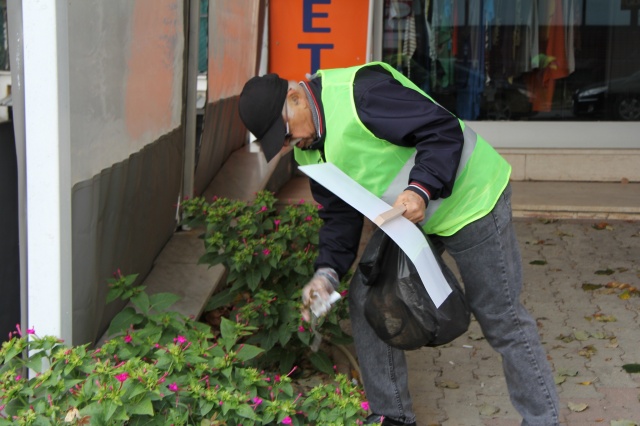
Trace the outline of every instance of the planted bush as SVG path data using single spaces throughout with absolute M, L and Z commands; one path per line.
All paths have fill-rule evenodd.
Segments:
M 178 297 L 170 293 L 148 295 L 139 287 L 132 286 L 136 277 L 119 275 L 110 282 L 110 299 L 121 298 L 132 304 L 115 317 L 108 331 L 113 338 L 97 349 L 90 349 L 89 345 L 70 347 L 52 336 L 39 337 L 33 328 L 22 334 L 20 327 L 0 349 L 0 425 L 82 425 L 246 425 L 288 424 L 295 425 L 342 425 L 361 424 L 367 408 L 361 391 L 344 376 L 338 375 L 335 381 L 314 388 L 305 395 L 295 391 L 290 375 L 269 374 L 249 364 L 265 350 L 243 341 L 255 331 L 255 326 L 222 318 L 219 337 L 215 339 L 208 325 L 168 310 Z
M 246 342 L 261 347 L 265 352 L 258 358 L 261 368 L 280 368 L 282 372 L 289 371 L 299 359 L 310 359 L 316 368 L 327 373 L 332 373 L 332 362 L 324 351 L 313 352 L 308 348 L 314 336 L 307 324 L 302 322 L 300 314 L 301 290 L 313 274 L 313 264 L 317 254 L 318 234 L 321 224 L 316 205 L 304 201 L 283 207 L 280 211 L 275 208 L 276 198 L 269 190 L 257 193 L 254 203 L 250 203 L 215 197 L 211 203 L 200 197 L 182 202 L 186 225 L 204 228 L 203 238 L 206 252 L 199 261 L 210 265 L 223 264 L 228 270 L 227 287 L 212 298 L 207 305 L 206 310 L 215 310 L 226 306 L 230 312 L 229 318 L 235 321 L 244 322 L 255 329 L 254 335 L 246 338 Z M 346 303 L 338 303 L 336 307 L 325 319 L 320 330 L 326 339 L 336 344 L 350 343 L 350 338 L 343 333 L 339 325 L 340 319 L 346 317 Z

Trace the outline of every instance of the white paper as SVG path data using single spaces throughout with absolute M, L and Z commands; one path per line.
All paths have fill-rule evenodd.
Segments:
M 409 220 L 401 216 L 383 224 L 381 228 L 405 253 L 414 264 L 423 283 L 436 308 L 440 306 L 451 292 L 451 288 L 447 282 L 422 232 Z M 331 163 L 324 163 L 315 165 L 299 166 L 300 170 L 342 199 L 372 221 L 379 215 L 391 209 L 391 206 L 367 190 Z

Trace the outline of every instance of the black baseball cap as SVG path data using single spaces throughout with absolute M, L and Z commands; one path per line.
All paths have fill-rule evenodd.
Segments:
M 239 102 L 239 114 L 241 119 L 250 132 L 260 141 L 263 152 L 268 162 L 279 153 L 284 144 L 286 132 L 285 124 L 282 118 L 282 111 L 288 89 L 288 81 L 280 78 L 276 73 L 253 77 L 247 81 L 240 95 Z

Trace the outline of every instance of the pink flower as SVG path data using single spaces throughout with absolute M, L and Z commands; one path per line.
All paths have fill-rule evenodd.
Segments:
M 260 212 L 264 212 L 268 210 L 269 209 L 265 206 L 262 206 L 260 210 Z
M 299 204 L 304 204 L 305 202 L 305 200 L 304 199 L 300 199 L 299 202 Z
M 27 329 L 27 333 L 31 335 L 35 334 L 35 328 L 33 327 L 29 329 Z
M 261 403 L 262 405 L 263 399 L 260 398 L 256 396 L 256 397 L 253 398 L 253 401 L 256 406 L 259 406 Z
M 369 405 L 368 401 L 365 401 L 361 403 L 361 407 L 364 411 L 368 412 L 370 408 Z
M 308 216 L 304 219 L 307 221 L 311 221 L 313 220 L 312 216 Z
M 175 343 L 182 344 L 186 342 L 188 340 L 183 336 L 179 335 L 173 340 L 174 342 Z
M 21 380 L 22 377 L 19 375 L 18 374 L 15 378 L 16 382 L 17 381 Z
M 282 220 L 277 219 L 275 221 L 274 219 L 275 230 L 277 233 L 279 226 L 279 225 L 281 221 Z
M 174 392 L 178 392 L 179 389 L 177 383 L 175 382 L 168 386 L 169 390 L 173 391 Z
M 131 335 L 129 335 L 127 334 L 124 338 L 125 343 L 131 343 L 132 339 Z
M 261 252 L 266 256 L 267 256 L 272 252 L 269 249 L 265 249 Z
M 300 325 L 298 329 L 298 331 L 302 333 L 302 332 L 306 331 L 305 330 L 304 326 Z
M 292 424 L 292 419 L 288 416 L 286 417 L 282 420 L 282 424 Z
M 115 377 L 118 381 L 122 383 L 128 379 L 129 375 L 127 372 L 125 372 L 115 375 Z

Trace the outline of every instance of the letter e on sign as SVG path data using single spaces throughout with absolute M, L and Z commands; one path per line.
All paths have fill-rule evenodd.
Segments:
M 304 80 L 307 73 L 311 74 L 320 69 L 346 67 L 366 63 L 368 30 L 369 0 L 270 0 L 269 5 L 269 72 L 278 73 L 283 79 Z

